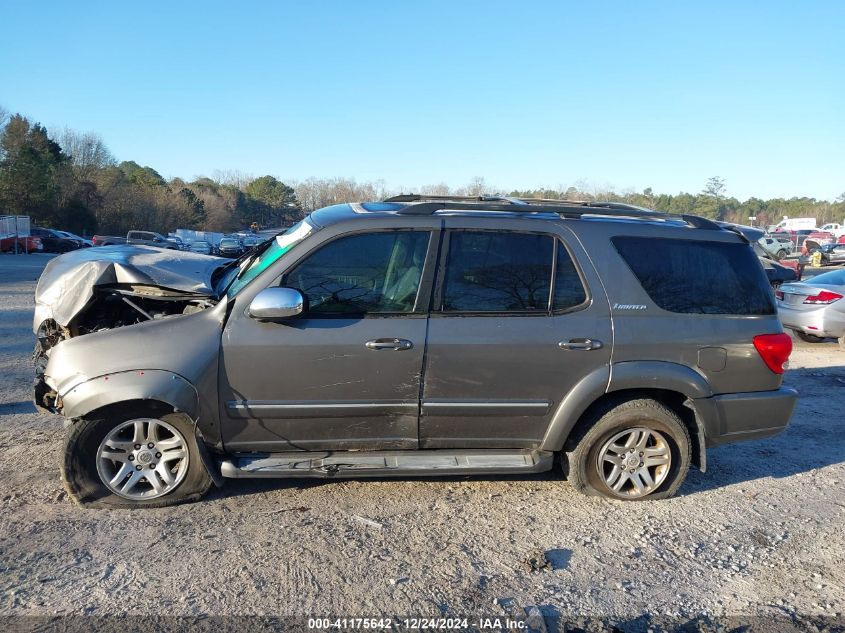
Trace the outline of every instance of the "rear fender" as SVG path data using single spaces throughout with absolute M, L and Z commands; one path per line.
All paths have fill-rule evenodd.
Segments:
M 706 469 L 705 437 L 713 434 L 718 422 L 712 399 L 712 390 L 703 376 L 689 367 L 676 363 L 661 361 L 632 361 L 614 364 L 609 368 L 601 368 L 586 376 L 565 396 L 554 415 L 540 449 L 551 451 L 562 450 L 571 432 L 588 408 L 605 394 L 624 391 L 646 391 L 673 392 L 685 397 L 683 404 L 693 411 L 695 428 L 693 441 L 696 454 L 694 460 L 702 471 Z

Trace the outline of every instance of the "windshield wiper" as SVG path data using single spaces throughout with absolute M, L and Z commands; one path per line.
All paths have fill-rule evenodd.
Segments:
M 240 271 L 234 276 L 218 294 L 220 296 L 226 294 L 231 286 L 236 280 L 240 279 L 254 261 L 257 258 L 272 245 L 276 238 L 271 238 L 253 249 L 252 251 L 243 255 L 224 267 L 224 271 L 229 271 L 234 265 L 240 267 Z

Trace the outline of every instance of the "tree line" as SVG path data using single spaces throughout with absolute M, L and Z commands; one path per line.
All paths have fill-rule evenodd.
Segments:
M 35 224 L 90 235 L 94 233 L 121 234 L 133 229 L 153 230 L 164 233 L 180 228 L 226 232 L 243 228 L 255 221 L 263 227 L 286 227 L 317 208 L 344 202 L 384 199 L 401 191 L 389 189 L 383 181 L 361 182 L 345 178 L 311 178 L 303 181 L 285 183 L 270 175 L 255 177 L 235 171 L 218 171 L 189 182 L 179 178 L 165 179 L 153 168 L 130 160 L 118 162 L 99 135 L 66 129 L 52 136 L 45 127 L 19 114 L 11 115 L 0 107 L 0 215 L 29 215 Z M 690 214 L 745 224 L 754 216 L 756 225 L 775 224 L 784 217 L 816 217 L 819 223 L 845 220 L 845 193 L 832 202 L 808 197 L 764 199 L 753 197 L 743 201 L 727 195 L 725 180 L 712 176 L 699 193 L 659 194 L 648 188 L 640 192 L 597 188 L 581 182 L 565 187 L 518 190 L 500 189 L 478 176 L 465 186 L 454 188 L 442 183 L 420 187 L 415 193 L 443 195 L 537 197 L 557 200 L 618 201 L 672 213 Z

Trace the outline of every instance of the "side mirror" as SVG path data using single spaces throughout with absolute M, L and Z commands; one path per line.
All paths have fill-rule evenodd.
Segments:
M 250 317 L 259 320 L 278 320 L 294 318 L 304 312 L 305 298 L 297 289 L 273 287 L 264 289 L 255 296 L 247 310 Z

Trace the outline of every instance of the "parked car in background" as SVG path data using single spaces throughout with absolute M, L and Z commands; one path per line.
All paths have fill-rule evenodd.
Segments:
M 0 235 L 0 252 L 11 252 L 28 253 L 43 252 L 43 245 L 39 237 L 31 236 L 16 236 L 13 234 Z
M 816 229 L 801 229 L 797 230 L 780 230 L 771 234 L 774 236 L 788 236 L 798 249 L 803 246 L 804 242 L 812 233 L 816 232 Z
M 845 221 L 842 223 L 830 223 L 823 225 L 819 230 L 824 231 L 831 233 L 837 239 L 845 237 Z
M 779 317 L 785 328 L 792 329 L 800 339 L 806 342 L 820 342 L 825 338 L 831 337 L 839 339 L 840 344 L 845 350 L 845 283 L 845 269 L 823 273 L 803 282 L 783 284 L 776 293 Z
M 832 233 L 825 231 L 817 230 L 808 234 L 805 239 L 805 243 L 808 240 L 814 240 L 822 244 L 828 243 L 832 243 L 836 241 L 836 237 Z
M 219 242 L 217 255 L 218 254 L 223 257 L 233 258 L 238 257 L 245 251 L 241 243 L 238 239 L 230 237 L 225 237 Z
M 821 261 L 822 265 L 845 264 L 845 243 L 829 243 L 820 246 L 819 250 L 821 254 Z
M 776 260 L 761 244 L 762 238 L 755 243 L 752 243 L 752 247 L 762 266 L 771 286 L 776 289 L 783 283 L 800 280 L 801 275 L 799 266 L 797 261 L 793 260 Z
M 787 236 L 779 235 L 762 236 L 758 241 L 761 247 L 771 255 L 779 259 L 787 257 L 792 251 L 795 245 L 791 239 Z
M 78 241 L 82 247 L 89 247 L 93 246 L 92 240 L 84 238 L 70 232 L 58 230 L 56 232 L 65 237 Z
M 773 227 L 773 231 L 785 230 L 793 231 L 809 229 L 811 230 L 817 227 L 817 218 L 789 218 L 781 221 Z
M 188 246 L 180 237 L 171 235 L 165 238 L 167 242 L 175 246 L 179 250 L 188 250 Z
M 194 241 L 189 245 L 189 249 L 191 252 L 203 254 L 207 255 L 211 255 L 213 251 L 212 245 L 206 241 Z
M 30 231 L 30 235 L 39 238 L 43 246 L 43 252 L 63 253 L 78 249 L 82 247 L 82 243 L 80 241 L 66 237 L 55 230 L 41 227 L 31 227 Z
M 126 244 L 133 245 L 146 245 L 159 247 L 167 249 L 178 249 L 178 245 L 158 233 L 150 231 L 146 231 L 132 230 L 127 233 Z
M 92 238 L 92 242 L 94 246 L 103 246 L 120 245 L 126 243 L 126 237 L 117 236 L 99 235 L 94 235 Z
M 245 250 L 249 250 L 261 244 L 264 240 L 258 236 L 253 234 L 246 235 L 242 240 L 242 243 L 245 249 Z
M 761 263 L 771 286 L 776 290 L 781 284 L 800 280 L 797 268 L 789 267 L 783 265 L 775 260 L 765 257 L 758 257 Z

